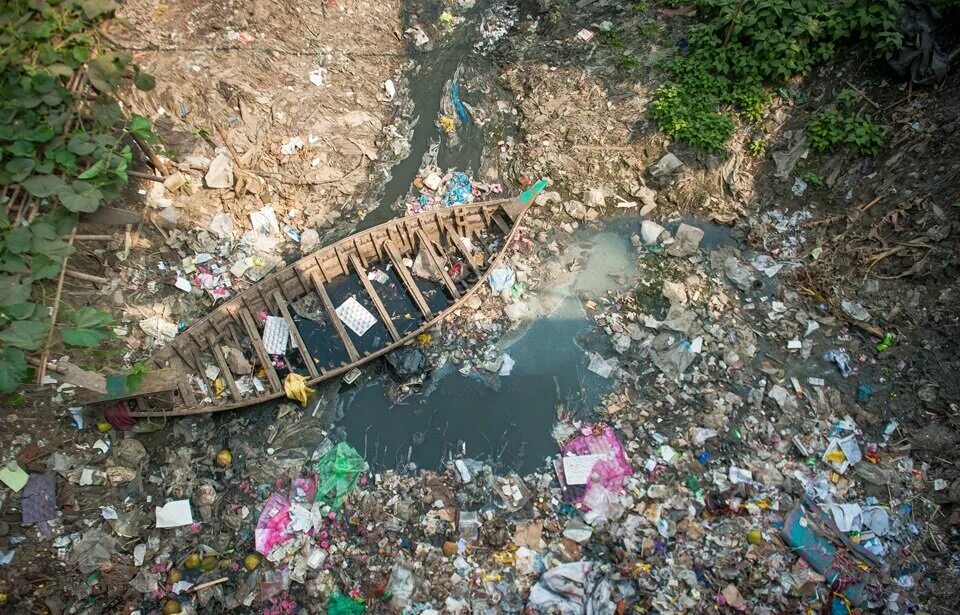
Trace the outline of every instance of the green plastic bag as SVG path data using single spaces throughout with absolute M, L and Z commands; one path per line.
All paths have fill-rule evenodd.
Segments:
M 366 610 L 366 606 L 364 602 L 350 597 L 337 592 L 332 595 L 329 602 L 327 611 L 328 615 L 362 615 Z
M 346 442 L 339 442 L 315 463 L 313 467 L 318 476 L 318 481 L 316 501 L 325 503 L 334 509 L 338 509 L 346 497 L 355 489 L 365 465 L 364 460 L 356 450 Z

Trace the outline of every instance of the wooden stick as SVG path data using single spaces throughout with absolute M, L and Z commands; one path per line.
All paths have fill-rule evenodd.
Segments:
M 405 265 L 404 265 L 402 257 L 395 244 L 391 241 L 387 240 L 382 245 L 395 269 L 397 274 L 406 290 L 427 321 L 432 317 L 432 312 L 424 296 L 416 285 L 415 281 Z
M 273 294 L 274 300 L 278 307 L 288 327 L 289 331 L 295 342 L 311 377 L 316 379 L 320 376 L 315 363 L 297 327 L 287 306 L 285 297 L 278 288 Z
M 148 157 L 153 165 L 162 176 L 169 176 L 169 171 L 164 162 L 160 159 L 151 146 L 138 136 L 131 134 L 132 137 L 142 151 L 147 154 Z
M 354 345 L 338 315 L 326 290 L 317 272 L 311 272 L 310 276 L 324 308 L 329 321 L 334 327 L 346 349 L 351 362 L 355 362 L 359 360 L 359 354 Z
M 71 270 L 64 269 L 61 273 L 80 280 L 87 281 L 103 285 L 110 283 L 108 279 L 101 277 Z
M 215 580 L 200 584 L 195 586 L 190 589 L 191 592 L 198 592 L 211 587 L 218 585 L 227 581 L 229 577 L 222 577 Z
M 402 336 L 400 335 L 391 319 L 389 312 L 386 308 L 372 283 L 368 280 L 366 272 L 360 260 L 355 254 L 351 254 L 350 257 L 351 262 L 361 283 L 374 304 L 384 324 L 395 342 L 400 340 Z
M 37 372 L 37 385 L 42 384 L 46 371 L 50 347 L 55 330 L 64 280 L 67 271 L 66 265 L 70 255 L 66 255 L 61 262 L 61 271 L 59 276 L 53 304 L 51 311 L 51 324 L 40 357 Z M 72 246 L 76 235 L 76 228 L 73 229 L 67 243 Z
M 844 81 L 847 85 L 875 108 L 879 110 L 881 108 L 880 105 L 871 99 L 861 90 L 856 87 L 849 81 Z
M 108 234 L 94 235 L 81 235 L 77 234 L 79 235 L 75 235 L 75 241 L 109 241 L 113 240 L 117 236 Z
M 147 173 L 140 172 L 129 170 L 128 169 L 127 174 L 132 177 L 149 180 L 160 183 L 164 182 L 164 177 L 159 176 Z

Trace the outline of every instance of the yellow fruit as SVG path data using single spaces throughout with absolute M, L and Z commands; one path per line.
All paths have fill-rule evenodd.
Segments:
M 223 449 L 217 454 L 216 459 L 216 463 L 221 467 L 225 467 L 229 466 L 232 462 L 232 454 L 228 449 Z
M 217 568 L 219 561 L 217 557 L 212 555 L 208 555 L 203 558 L 200 564 L 201 571 L 208 572 Z
M 167 582 L 172 585 L 178 582 L 182 579 L 182 572 L 177 568 L 171 568 L 167 576 Z
M 200 566 L 201 560 L 199 554 L 195 553 L 188 556 L 184 562 L 184 566 L 188 569 L 194 569 Z
M 248 554 L 244 559 L 244 566 L 247 571 L 252 571 L 258 567 L 261 561 L 260 556 L 256 554 Z
M 97 430 L 101 433 L 106 433 L 112 430 L 112 426 L 109 422 L 105 421 L 99 421 L 97 424 Z
M 756 529 L 752 530 L 747 533 L 747 541 L 752 545 L 760 545 L 763 541 L 763 536 L 761 530 Z
M 165 604 L 163 608 L 163 615 L 177 615 L 183 612 L 180 603 L 175 600 L 168 600 Z

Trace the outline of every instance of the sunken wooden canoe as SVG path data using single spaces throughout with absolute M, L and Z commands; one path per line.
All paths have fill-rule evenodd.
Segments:
M 291 371 L 305 377 L 307 386 L 341 375 L 406 345 L 458 309 L 486 280 L 504 256 L 530 201 L 528 197 L 462 205 L 395 219 L 331 244 L 267 277 L 220 306 L 182 332 L 147 362 L 150 369 L 179 372 L 181 376 L 165 395 L 131 395 L 130 414 L 135 417 L 178 416 L 230 410 L 285 397 L 284 379 Z M 278 342 L 287 350 L 276 355 L 277 329 L 290 333 Z M 418 266 L 407 266 L 415 258 Z

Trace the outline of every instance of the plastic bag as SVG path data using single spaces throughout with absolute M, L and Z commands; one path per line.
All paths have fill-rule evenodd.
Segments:
M 335 509 L 339 508 L 345 498 L 354 490 L 365 467 L 365 461 L 353 447 L 345 442 L 339 442 L 328 452 L 319 459 L 313 466 L 318 476 L 316 501 L 325 503 Z
M 366 612 L 366 605 L 360 600 L 336 592 L 330 598 L 327 611 L 328 615 L 360 615 Z
M 288 398 L 298 401 L 302 405 L 306 405 L 308 401 L 309 396 L 315 392 L 315 390 L 306 386 L 306 377 L 297 373 L 291 372 L 286 377 L 283 383 L 285 392 Z

